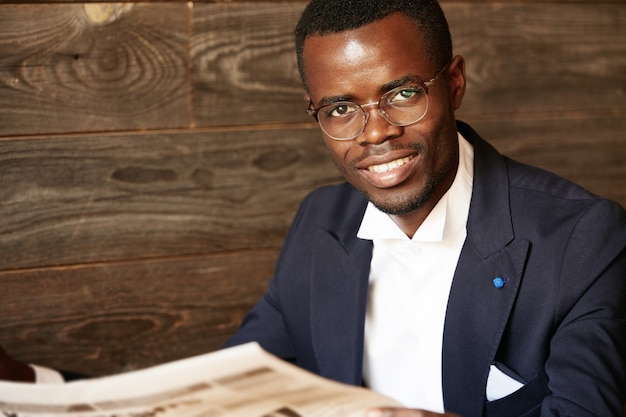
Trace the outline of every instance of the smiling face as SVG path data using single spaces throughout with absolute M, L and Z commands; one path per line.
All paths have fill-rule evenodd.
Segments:
M 367 196 L 379 209 L 390 214 L 405 232 L 411 236 L 437 202 L 452 184 L 458 164 L 458 144 L 454 112 L 460 105 L 465 85 L 463 58 L 456 56 L 428 90 L 429 101 L 426 115 L 417 123 L 403 127 L 391 125 L 378 112 L 375 106 L 366 107 L 369 119 L 363 133 L 353 140 L 339 141 L 323 135 L 334 162 L 346 179 Z M 335 101 L 352 101 L 359 104 L 375 102 L 386 92 L 411 79 L 430 80 L 435 76 L 441 64 L 430 61 L 421 40 L 421 36 L 415 23 L 401 14 L 394 14 L 354 30 L 320 36 L 311 36 L 306 39 L 302 56 L 309 97 L 315 107 Z

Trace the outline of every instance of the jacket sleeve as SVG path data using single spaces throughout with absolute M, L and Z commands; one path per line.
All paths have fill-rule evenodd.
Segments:
M 550 353 L 545 366 L 551 393 L 542 404 L 542 416 L 623 416 L 626 385 L 626 221 L 623 209 L 615 203 L 601 199 L 581 216 L 568 241 L 561 271 L 560 291 L 554 325 L 556 329 L 550 344 Z

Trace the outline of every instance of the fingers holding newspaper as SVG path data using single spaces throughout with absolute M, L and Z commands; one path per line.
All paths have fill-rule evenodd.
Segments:
M 35 373 L 32 367 L 16 360 L 9 356 L 4 349 L 0 345 L 0 380 L 3 380 L 17 382 L 35 382 Z

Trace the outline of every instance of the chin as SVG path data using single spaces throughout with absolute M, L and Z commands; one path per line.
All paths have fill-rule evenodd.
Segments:
M 403 192 L 390 192 L 389 195 L 379 195 L 375 196 L 365 191 L 364 192 L 368 200 L 372 202 L 378 209 L 387 214 L 392 215 L 406 215 L 421 209 L 430 199 L 433 195 L 436 187 L 434 183 L 428 183 L 418 194 L 407 194 Z
M 387 201 L 378 202 L 370 200 L 379 210 L 387 214 L 392 215 L 404 215 L 409 214 L 421 208 L 425 205 L 426 201 L 422 200 L 415 200 L 403 202 L 399 202 L 395 203 Z

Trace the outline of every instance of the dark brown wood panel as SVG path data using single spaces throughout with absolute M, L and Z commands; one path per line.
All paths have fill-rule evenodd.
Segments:
M 167 3 L 111 5 L 75 5 L 3 6 L 0 43 L 0 75 L 4 80 L 0 97 L 0 134 L 120 130 L 186 126 L 190 123 L 187 77 L 189 63 L 186 54 L 189 19 L 188 5 Z M 549 113 L 559 118 L 558 113 L 610 112 L 618 117 L 624 117 L 624 91 L 626 87 L 626 46 L 621 41 L 626 35 L 626 7 L 622 4 L 496 5 L 456 4 L 443 4 L 450 20 L 457 51 L 467 56 L 469 86 L 463 113 L 500 118 L 500 114 Z M 259 4 L 203 3 L 193 6 L 194 118 L 197 126 L 305 121 L 306 117 L 293 52 L 292 30 L 304 3 Z
M 250 251 L 219 254 L 204 257 L 92 265 L 52 269 L 0 272 L 2 317 L 0 324 L 0 343 L 12 354 L 21 360 L 94 375 L 104 375 L 140 368 L 216 350 L 234 333 L 242 318 L 265 290 L 277 256 L 277 250 L 250 250 Z
M 626 42 L 626 4 L 481 4 L 447 3 L 443 5 L 450 21 L 456 52 L 466 56 L 467 62 L 468 90 L 460 114 L 474 118 L 498 119 L 524 117 L 583 118 L 590 114 L 626 118 Z M 203 4 L 194 6 L 194 37 L 193 46 L 195 123 L 200 126 L 256 123 L 299 122 L 306 120 L 293 48 L 292 32 L 303 5 L 299 4 L 242 5 L 229 4 Z
M 194 33 L 192 50 L 194 89 L 194 117 L 196 126 L 214 126 L 265 123 L 305 122 L 311 119 L 307 116 L 303 90 L 298 75 L 293 38 L 293 30 L 304 5 L 300 3 L 290 4 L 251 4 L 238 4 L 198 4 L 194 6 Z
M 443 5 L 449 19 L 456 52 L 466 56 L 468 85 L 465 101 L 461 109 L 461 114 L 487 118 L 584 118 L 589 114 L 625 118 L 626 112 L 626 3 L 617 4 L 501 5 L 481 5 L 457 3 Z
M 101 4 L 49 4 L 1 6 L 0 17 L 0 136 L 45 133 L 60 133 L 166 128 L 190 126 L 190 98 L 188 45 L 190 14 L 187 4 L 177 3 L 134 4 L 130 3 L 105 3 Z
M 261 130 L 105 136 L 52 137 L 0 141 L 0 235 L 0 265 L 5 269 L 212 252 L 248 248 L 279 247 L 296 209 L 304 195 L 317 186 L 337 181 L 339 177 L 316 128 L 295 130 Z

